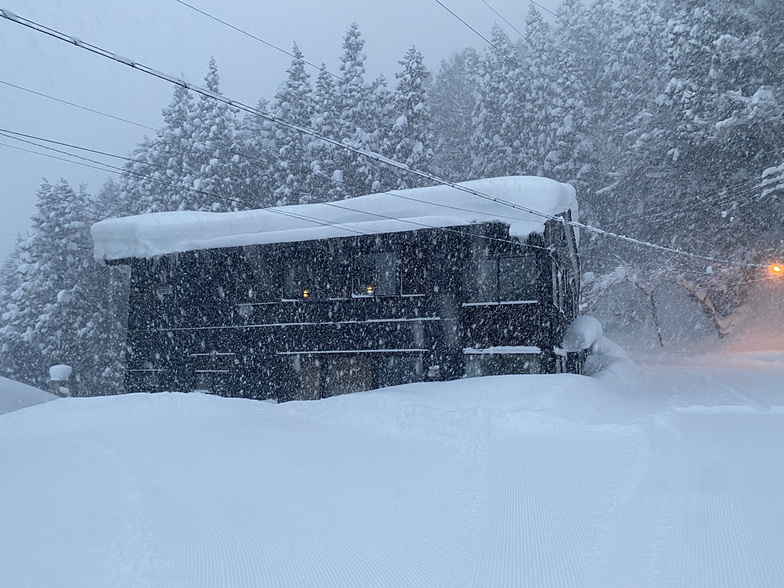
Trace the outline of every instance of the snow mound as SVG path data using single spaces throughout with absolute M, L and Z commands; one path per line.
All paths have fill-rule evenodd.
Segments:
M 605 336 L 599 336 L 592 345 L 592 353 L 587 357 L 584 372 L 588 375 L 601 379 L 616 379 L 629 384 L 634 384 L 640 378 L 640 371 L 628 355 L 625 349 Z
M 368 195 L 337 202 L 287 206 L 238 212 L 218 213 L 183 211 L 158 213 L 105 220 L 93 225 L 94 254 L 97 260 L 144 258 L 186 251 L 260 244 L 292 242 L 361 235 L 410 231 L 427 227 L 436 228 L 500 221 L 510 225 L 510 235 L 525 238 L 532 233 L 542 232 L 547 218 L 570 209 L 573 220 L 577 220 L 578 210 L 574 187 L 547 178 L 522 176 L 487 179 L 464 182 L 461 186 L 488 196 L 486 198 L 445 185 Z
M 579 351 L 589 349 L 599 338 L 603 336 L 603 328 L 599 320 L 591 316 L 585 315 L 577 317 L 569 326 L 564 334 L 563 349 L 567 351 Z
M 565 374 L 502 376 L 410 385 L 307 402 L 276 404 L 198 394 L 134 394 L 49 403 L 0 416 L 0 565 L 3 586 L 107 587 L 113 586 L 390 588 L 488 586 L 632 586 L 665 585 L 742 587 L 784 585 L 782 554 L 784 423 L 780 385 L 784 367 L 762 372 L 741 372 L 685 370 L 656 371 L 634 395 L 610 381 Z
M 57 397 L 49 393 L 34 387 L 2 377 L 0 377 L 0 414 L 3 414 L 50 401 L 56 399 Z

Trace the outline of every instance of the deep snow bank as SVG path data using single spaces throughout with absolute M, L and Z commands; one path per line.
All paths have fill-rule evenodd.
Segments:
M 279 405 L 203 395 L 164 394 L 65 399 L 0 416 L 0 570 L 3 586 L 106 587 L 294 586 L 298 587 L 637 586 L 781 586 L 784 512 L 784 403 L 780 386 L 784 365 L 770 361 L 764 370 L 656 368 L 631 388 L 615 379 L 598 380 L 577 376 L 505 376 L 406 386 L 315 401 Z
M 57 397 L 49 393 L 34 387 L 2 377 L 0 377 L 0 414 L 2 414 L 53 400 Z

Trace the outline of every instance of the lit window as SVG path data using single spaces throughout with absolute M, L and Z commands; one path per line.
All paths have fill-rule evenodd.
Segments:
M 396 254 L 384 252 L 360 256 L 354 263 L 353 295 L 362 297 L 379 296 L 388 296 L 397 294 L 398 266 L 398 258 Z
M 289 299 L 295 299 L 312 300 L 323 296 L 323 270 L 314 263 L 298 263 L 298 264 L 287 267 L 284 276 L 284 298 Z

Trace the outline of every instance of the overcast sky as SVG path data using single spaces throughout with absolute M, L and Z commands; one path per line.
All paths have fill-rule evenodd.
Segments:
M 126 156 L 150 130 L 59 103 L 11 86 L 17 86 L 157 129 L 161 123 L 161 109 L 170 101 L 173 89 L 169 84 L 0 18 L 0 128 Z M 1 8 L 159 70 L 201 84 L 210 55 L 217 60 L 223 94 L 253 106 L 262 97 L 272 97 L 285 76 L 291 58 L 171 0 L 0 0 Z M 485 42 L 433 0 L 214 0 L 186 0 L 190 4 L 288 51 L 296 40 L 309 62 L 326 63 L 329 70 L 338 72 L 342 38 L 353 21 L 358 23 L 366 41 L 368 80 L 383 72 L 392 88 L 398 62 L 410 46 L 416 45 L 423 53 L 431 70 L 436 71 L 442 59 L 467 45 L 482 49 Z M 0 136 L 0 262 L 9 254 L 17 235 L 26 233 L 35 205 L 36 191 L 44 177 L 53 183 L 64 177 L 75 187 L 83 183 L 94 193 L 110 174 L 11 148 L 44 150 Z M 518 29 L 523 30 L 529 2 L 515 0 L 442 0 L 444 4 L 486 36 L 497 21 L 515 38 L 517 34 L 494 13 L 491 7 Z M 554 11 L 560 0 L 540 0 L 541 5 Z

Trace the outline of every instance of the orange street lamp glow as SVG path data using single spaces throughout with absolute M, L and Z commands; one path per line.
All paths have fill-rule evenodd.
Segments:
M 784 268 L 780 265 L 775 265 L 771 266 L 771 271 L 775 274 L 781 274 L 784 270 Z

